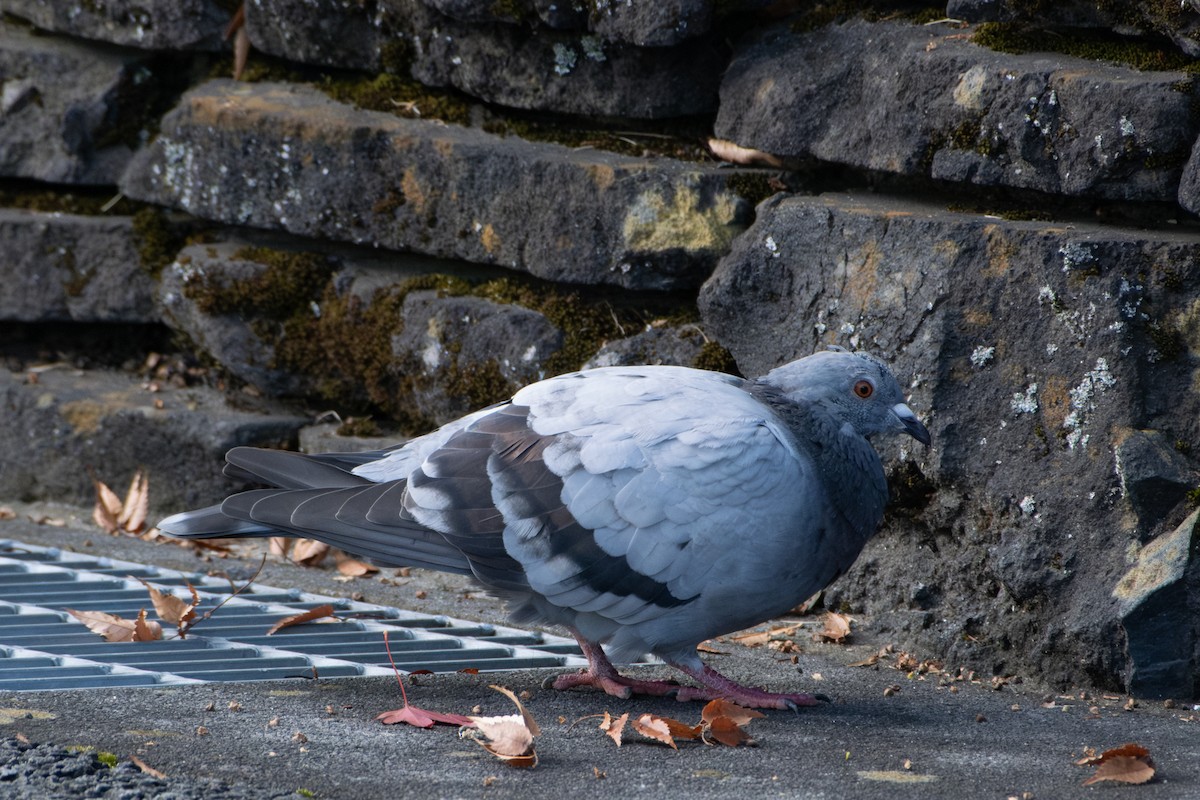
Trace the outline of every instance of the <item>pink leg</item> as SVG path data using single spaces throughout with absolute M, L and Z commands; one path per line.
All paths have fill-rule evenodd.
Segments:
M 747 708 L 790 709 L 795 710 L 803 706 L 813 706 L 828 698 L 801 693 L 773 693 L 762 689 L 743 686 L 721 674 L 707 665 L 698 667 L 672 662 L 668 663 L 703 684 L 704 688 L 686 686 L 679 689 L 676 698 L 681 701 L 698 700 L 709 701 L 720 697 Z
M 575 634 L 581 648 L 589 663 L 587 670 L 577 673 L 558 676 L 549 684 L 553 689 L 564 690 L 581 686 L 588 686 L 602 690 L 612 696 L 628 699 L 634 694 L 642 694 L 656 696 L 668 696 L 680 691 L 682 687 L 675 682 L 638 680 L 622 676 L 604 653 L 601 647 Z

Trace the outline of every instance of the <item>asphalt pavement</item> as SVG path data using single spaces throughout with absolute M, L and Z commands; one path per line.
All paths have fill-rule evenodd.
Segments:
M 771 689 L 824 693 L 832 701 L 797 713 L 773 710 L 747 727 L 755 746 L 735 747 L 680 741 L 678 749 L 628 736 L 620 748 L 598 728 L 599 714 L 648 713 L 697 723 L 703 704 L 644 698 L 623 700 L 588 691 L 558 692 L 541 688 L 550 671 L 415 676 L 408 688 L 411 703 L 438 712 L 512 714 L 512 703 L 487 685 L 494 682 L 518 692 L 543 731 L 536 741 L 537 767 L 511 768 L 450 727 L 384 726 L 374 717 L 401 704 L 400 690 L 391 678 L 328 679 L 0 694 L 0 797 L 207 798 L 478 798 L 597 796 L 658 798 L 761 797 L 832 798 L 1200 798 L 1200 710 L 1190 704 L 1141 703 L 1085 687 L 1056 690 L 1038 685 L 1037 676 L 978 676 L 891 652 L 864 666 L 887 645 L 860 619 L 846 644 L 813 641 L 820 618 L 790 618 L 759 626 L 762 631 L 801 625 L 769 645 L 750 646 L 733 639 L 713 642 L 708 662 L 737 680 Z M 267 563 L 259 582 L 488 622 L 505 622 L 498 603 L 456 577 L 420 572 L 344 581 L 331 569 L 302 568 L 278 561 Z M 0 537 L 185 570 L 206 569 L 247 575 L 259 565 L 254 557 L 205 560 L 185 548 L 106 535 L 89 525 L 87 509 L 9 504 L 18 516 L 0 522 Z M 1096 769 L 1074 763 L 1091 749 L 1101 751 L 1133 741 L 1148 749 L 1156 770 L 1150 783 L 1081 785 Z M 641 677 L 669 677 L 669 668 L 652 665 L 633 669 Z

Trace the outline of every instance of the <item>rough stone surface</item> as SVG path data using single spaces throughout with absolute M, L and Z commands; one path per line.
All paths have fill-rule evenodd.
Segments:
M 1189 444 L 1200 437 L 1200 397 L 1191 387 L 1200 344 L 1195 334 L 1200 298 L 1193 288 L 1200 273 L 1200 236 L 988 219 L 877 197 L 827 196 L 807 198 L 778 195 L 758 206 L 758 218 L 700 292 L 704 326 L 732 351 L 745 374 L 757 374 L 796 356 L 832 343 L 879 353 L 911 378 L 912 403 L 926 415 L 936 445 L 892 474 L 894 502 L 890 523 L 849 573 L 827 593 L 827 601 L 881 614 L 903 637 L 963 661 L 991 663 L 998 672 L 1019 670 L 1061 683 L 1080 670 L 1109 683 L 1124 667 L 1117 610 L 1110 593 L 1125 565 L 1125 549 L 1140 541 L 1139 525 L 1121 491 L 1113 450 L 1117 430 L 1152 429 Z M 1155 532 L 1179 522 L 1178 504 L 1145 523 Z
M 378 294 L 407 280 L 447 269 L 447 265 L 429 259 L 407 255 L 385 260 L 345 247 L 304 250 L 305 242 L 260 235 L 187 246 L 163 272 L 158 292 L 164 322 L 182 333 L 233 374 L 270 395 L 296 395 L 311 392 L 321 377 L 278 362 L 277 340 L 287 334 L 288 318 L 297 313 L 319 317 L 323 312 L 323 285 L 311 285 L 311 297 L 301 301 L 302 309 L 283 309 L 268 315 L 259 303 L 259 313 L 207 306 L 206 299 L 213 296 L 212 288 L 228 289 L 239 283 L 246 287 L 266 273 L 270 266 L 255 258 L 264 251 L 277 255 L 306 254 L 316 256 L 329 265 L 327 280 L 335 295 L 368 303 Z M 467 270 L 459 275 L 476 278 L 490 273 Z M 286 268 L 274 281 L 288 281 Z M 400 329 L 403 320 L 396 318 L 396 329 Z
M 1200 604 L 1197 590 L 1200 585 L 1200 537 L 1196 530 L 1200 512 L 1193 512 L 1175 531 L 1158 537 L 1140 551 L 1134 564 L 1114 588 L 1113 595 L 1118 601 L 1126 643 L 1126 682 L 1130 691 L 1140 697 L 1165 698 L 1195 696 L 1196 664 L 1200 659 Z
M 466 296 L 442 296 L 430 290 L 409 293 L 403 304 L 403 329 L 393 340 L 393 351 L 403 370 L 412 377 L 414 410 L 441 425 L 490 402 L 501 401 L 523 386 L 544 377 L 544 360 L 562 347 L 563 334 L 540 313 L 515 305 L 500 304 L 481 298 Z
M 156 50 L 218 50 L 223 48 L 222 34 L 232 15 L 228 5 L 223 6 L 214 0 L 105 0 L 101 2 L 50 0 L 2 0 L 0 7 L 4 12 L 28 21 L 45 30 L 125 46 Z
M 1014 187 L 1066 195 L 1131 200 L 1175 200 L 1182 170 L 1199 126 L 1191 110 L 1196 92 L 1184 73 L 1139 71 L 1062 56 L 1002 54 L 971 44 L 960 30 L 949 27 L 857 22 L 797 36 L 784 27 L 767 31 L 740 47 L 723 80 L 716 132 L 719 137 L 787 159 L 816 159 L 890 173 L 929 177 L 958 183 Z
M 605 343 L 596 354 L 583 365 L 583 369 L 600 367 L 648 364 L 659 364 L 685 366 L 693 366 L 700 353 L 705 340 L 702 330 L 696 325 L 651 327 L 635 335 Z
M 129 144 L 119 138 L 117 126 L 128 124 L 135 109 L 121 106 L 121 95 L 136 93 L 135 82 L 153 78 L 139 68 L 140 56 L 68 39 L 33 36 L 11 24 L 0 22 L 0 153 L 0 176 L 34 179 L 59 183 L 88 184 L 114 184 L 133 153 Z
M 1190 449 L 1190 444 L 1182 440 L 1168 441 L 1160 431 L 1131 431 L 1122 439 L 1116 434 L 1114 451 L 1115 467 L 1122 491 L 1128 498 L 1138 518 L 1152 525 L 1163 519 L 1200 482 L 1193 464 L 1179 452 L 1179 448 Z
M 140 266 L 129 217 L 84 216 L 5 209 L 0 209 L 0 286 L 0 320 L 30 322 L 48 321 L 101 322 L 147 322 L 156 320 L 153 279 Z
M 306 0 L 255 0 L 247 8 L 247 30 L 257 50 L 300 62 L 373 70 L 406 71 L 426 85 L 453 88 L 485 101 L 513 108 L 653 120 L 712 112 L 716 108 L 719 77 L 729 57 L 726 46 L 710 38 L 693 39 L 673 47 L 640 47 L 580 31 L 565 31 L 496 21 L 466 21 L 443 15 L 420 0 L 380 0 L 379 4 L 364 5 L 344 0 L 319 0 L 316 9 Z M 680 9 L 679 24 L 694 18 L 699 25 L 705 14 Z M 456 4 L 453 9 L 472 20 L 482 17 Z M 650 38 L 661 39 L 667 34 L 645 31 Z M 666 23 L 676 17 L 664 10 Z M 659 9 L 658 4 L 646 4 L 647 9 Z
M 0 403 L 6 422 L 0 435 L 0 496 L 26 500 L 51 499 L 86 505 L 94 501 L 94 489 L 86 468 L 91 467 L 98 478 L 115 487 L 127 485 L 136 468 L 146 468 L 150 482 L 150 498 L 155 511 L 214 503 L 228 494 L 230 482 L 221 475 L 225 452 L 236 445 L 285 446 L 294 441 L 296 432 L 306 419 L 285 413 L 271 404 L 244 397 L 241 411 L 227 405 L 221 393 L 205 388 L 177 389 L 167 385 L 152 393 L 138 380 L 122 374 L 97 371 L 80 372 L 64 369 L 40 371 L 37 383 L 28 383 L 25 377 L 0 369 Z
M 641 159 L 493 136 L 477 130 L 350 109 L 311 89 L 277 84 L 240 85 L 220 79 L 193 90 L 163 122 L 161 135 L 139 155 L 121 181 L 122 190 L 130 197 L 172 206 L 209 219 L 504 266 L 551 280 L 580 283 L 608 283 L 637 289 L 667 289 L 698 285 L 743 226 L 750 210 L 747 203 L 727 188 L 732 173 L 667 159 Z
M 641 46 L 659 47 L 676 45 L 687 39 L 707 33 L 713 23 L 714 9 L 712 0 L 667 0 L 651 3 L 631 3 L 624 0 L 602 0 L 585 4 L 576 0 L 522 0 L 501 4 L 488 0 L 423 0 L 428 7 L 457 21 L 472 23 L 500 23 L 521 24 L 537 20 L 552 28 L 582 31 L 589 30 L 607 40 Z
M 388 37 L 381 29 L 378 12 L 373 12 L 374 3 L 366 4 L 353 0 L 250 0 L 245 5 L 245 28 L 253 49 L 295 62 L 374 71 L 382 69 L 381 49 Z

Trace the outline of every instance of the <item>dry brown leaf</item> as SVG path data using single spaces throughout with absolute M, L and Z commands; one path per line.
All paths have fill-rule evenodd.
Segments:
M 846 665 L 849 667 L 859 667 L 872 666 L 877 664 L 880 658 L 880 653 L 875 653 L 865 659 Z
M 832 612 L 826 612 L 823 618 L 824 626 L 823 630 L 813 636 L 814 641 L 824 640 L 841 644 L 851 633 L 850 624 L 853 618 Z
M 1131 784 L 1142 784 L 1152 779 L 1155 773 L 1155 767 L 1147 749 L 1134 743 L 1129 743 L 1120 747 L 1105 751 L 1097 760 L 1098 764 L 1096 772 L 1081 784 L 1086 786 L 1105 781 L 1112 781 Z
M 160 771 L 151 767 L 139 758 L 136 756 L 130 756 L 130 761 L 139 768 L 142 772 L 155 778 L 166 779 L 167 775 Z
M 711 654 L 726 655 L 729 653 L 728 652 L 717 648 L 712 644 L 712 640 L 700 643 L 697 647 L 697 651 Z
M 326 543 L 308 539 L 300 539 L 295 542 L 291 556 L 292 560 L 296 563 L 307 566 L 316 566 L 324 559 L 331 549 Z
M 514 767 L 531 768 L 537 765 L 538 758 L 532 740 L 541 733 L 539 727 L 515 694 L 510 689 L 492 684 L 491 688 L 506 695 L 517 707 L 519 714 L 489 717 L 470 716 L 475 728 L 464 729 L 461 734 L 475 741 L 492 754 Z
M 148 513 L 149 505 L 149 493 L 148 478 L 144 472 L 140 469 L 135 472 L 118 516 L 117 522 L 121 529 L 130 533 L 138 533 L 144 528 Z
M 740 706 L 727 700 L 718 698 L 708 702 L 702 711 L 702 723 L 708 723 L 719 717 L 726 717 L 739 726 L 745 726 L 754 719 L 765 718 L 764 714 L 758 711 Z
M 268 630 L 266 635 L 271 635 L 284 628 L 328 617 L 335 617 L 335 608 L 330 604 L 323 604 L 302 613 L 283 618 L 277 622 Z
M 82 611 L 66 608 L 66 612 L 77 619 L 106 640 L 112 642 L 149 641 L 162 638 L 161 626 L 156 622 L 146 620 L 146 611 L 142 609 L 137 619 L 133 620 L 126 619 L 119 616 L 98 611 Z
M 733 641 L 748 647 L 753 647 L 765 645 L 770 639 L 770 633 L 766 631 L 757 632 L 744 633 L 728 637 Z
M 119 525 L 117 519 L 121 512 L 122 506 L 120 498 L 104 483 L 93 477 L 93 482 L 97 497 L 93 510 L 93 520 L 97 526 L 106 532 L 114 535 L 119 532 Z
M 622 744 L 622 738 L 624 729 L 629 717 L 629 712 L 624 713 L 618 718 L 612 718 L 609 712 L 605 711 L 599 727 L 610 738 L 615 742 L 619 748 Z
M 752 742 L 748 734 L 731 718 L 719 715 L 706 725 L 704 729 L 705 741 L 714 740 L 727 746 L 735 747 Z
M 650 714 L 645 713 L 630 722 L 632 729 L 643 737 L 665 744 L 676 750 L 677 748 L 669 726 L 664 719 Z
M 4 505 L 0 505 L 0 520 L 10 520 L 16 518 L 16 513 L 10 506 Z
M 783 166 L 783 161 L 776 156 L 754 149 L 741 146 L 731 141 L 713 138 L 709 138 L 708 143 L 709 149 L 717 158 L 737 164 L 779 167 Z
M 361 577 L 379 572 L 379 568 L 366 562 L 351 557 L 341 551 L 337 551 L 336 555 L 337 559 L 337 570 L 343 575 L 349 577 Z
M 235 56 L 233 78 L 236 80 L 240 79 L 245 69 L 251 47 L 251 43 L 245 28 L 241 28 L 236 33 L 234 39 L 234 50 Z
M 139 582 L 146 587 L 153 605 L 160 619 L 178 628 L 180 638 L 185 638 L 188 631 L 196 618 L 195 608 L 200 604 L 200 599 L 194 587 L 189 582 L 186 587 L 191 591 L 192 598 L 190 602 L 182 599 L 172 594 L 164 593 L 139 578 Z
M 290 537 L 270 537 L 268 541 L 268 547 L 270 555 L 286 558 L 291 547 L 295 540 Z

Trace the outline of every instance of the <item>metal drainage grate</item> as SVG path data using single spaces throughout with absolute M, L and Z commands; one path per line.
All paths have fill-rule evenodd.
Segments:
M 61 609 L 97 610 L 132 618 L 143 608 L 152 611 L 146 590 L 134 577 L 182 598 L 191 598 L 184 585 L 190 583 L 202 598 L 201 610 L 214 607 L 232 593 L 230 586 L 220 579 L 0 539 L 0 691 L 25 691 L 281 679 L 292 677 L 348 677 L 392 674 L 381 635 L 386 629 L 393 657 L 399 669 L 450 672 L 468 668 L 490 671 L 545 667 L 572 667 L 586 665 L 574 640 L 521 630 L 255 584 L 232 599 L 187 638 L 122 644 L 106 642 Z M 286 628 L 269 637 L 265 633 L 276 621 L 327 603 L 343 614 L 366 616 L 335 623 L 309 623 Z

